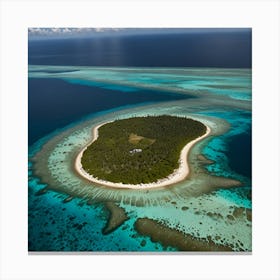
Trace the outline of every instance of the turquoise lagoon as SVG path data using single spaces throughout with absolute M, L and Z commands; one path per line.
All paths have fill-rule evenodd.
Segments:
M 156 100 L 144 100 L 116 107 L 113 103 L 111 109 L 88 112 L 75 121 L 71 121 L 62 127 L 58 127 L 50 134 L 44 135 L 29 147 L 29 163 L 28 167 L 29 185 L 28 207 L 29 211 L 29 251 L 64 251 L 117 252 L 126 251 L 141 252 L 145 251 L 152 252 L 177 251 L 181 248 L 166 245 L 148 235 L 141 235 L 135 228 L 135 222 L 140 218 L 146 218 L 157 222 L 164 226 L 190 236 L 194 239 L 229 247 L 234 251 L 252 251 L 252 222 L 250 216 L 252 207 L 251 186 L 251 69 L 192 68 L 126 68 L 29 65 L 29 79 L 56 79 L 72 85 L 92 87 L 95 91 L 99 88 L 109 91 L 117 96 L 124 92 L 129 95 L 134 95 L 150 90 L 160 98 Z M 166 114 L 192 117 L 208 123 L 212 130 L 212 136 L 197 144 L 192 150 L 189 159 L 192 170 L 192 177 L 168 188 L 144 190 L 118 190 L 101 187 L 85 181 L 78 176 L 73 168 L 74 159 L 78 152 L 91 139 L 91 127 L 106 121 L 134 116 L 145 116 L 149 114 L 155 115 Z M 128 219 L 108 235 L 101 233 L 111 215 L 105 205 L 109 200 L 126 211 Z M 159 99 L 168 94 L 168 98 Z

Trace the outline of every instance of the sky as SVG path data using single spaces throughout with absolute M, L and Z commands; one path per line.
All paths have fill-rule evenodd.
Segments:
M 98 28 L 67 28 L 69 27 L 61 28 L 55 28 L 29 28 L 28 30 L 29 40 L 64 38 L 84 37 L 109 36 L 129 35 L 146 34 L 184 33 L 192 34 L 197 33 L 217 33 L 242 31 L 249 31 L 249 28 L 186 28 Z

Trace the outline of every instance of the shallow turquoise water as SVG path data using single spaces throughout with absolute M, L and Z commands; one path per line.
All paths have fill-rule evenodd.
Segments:
M 102 204 L 98 204 L 89 206 L 79 199 L 75 199 L 65 205 L 61 202 L 67 196 L 51 191 L 44 195 L 40 196 L 36 196 L 33 192 L 39 184 L 34 182 L 30 182 L 29 197 L 29 212 L 29 221 L 35 228 L 29 227 L 29 250 L 42 251 L 163 251 L 163 247 L 152 242 L 146 237 L 142 237 L 138 235 L 131 237 L 135 233 L 130 221 L 126 222 L 112 234 L 104 235 L 101 233 L 103 228 L 106 224 L 106 220 L 108 213 Z M 140 245 L 144 239 L 146 241 L 145 248 Z
M 230 159 L 228 155 L 229 141 L 234 137 L 248 133 L 251 127 L 251 110 L 250 71 L 225 71 L 220 78 L 221 70 L 200 70 L 196 69 L 186 70 L 169 70 L 159 69 L 158 72 L 169 71 L 169 74 L 150 73 L 140 69 L 131 74 L 103 69 L 99 70 L 87 68 L 77 72 L 61 73 L 31 72 L 30 77 L 55 77 L 69 82 L 103 87 L 107 89 L 122 90 L 133 94 L 141 83 L 152 86 L 162 87 L 166 85 L 175 91 L 179 88 L 187 90 L 179 94 L 195 94 L 199 98 L 192 100 L 182 100 L 154 105 L 150 103 L 142 107 L 130 106 L 123 106 L 118 110 L 114 109 L 85 116 L 84 120 L 80 120 L 69 124 L 66 128 L 58 130 L 42 138 L 29 148 L 29 158 L 37 153 L 47 141 L 67 129 L 75 127 L 84 121 L 106 118 L 110 113 L 115 112 L 120 117 L 132 115 L 137 113 L 172 114 L 185 115 L 192 114 L 215 117 L 224 120 L 230 124 L 230 128 L 226 133 L 212 138 L 202 150 L 203 155 L 215 162 L 205 167 L 211 174 L 239 180 L 243 183 L 243 187 L 228 189 L 221 189 L 201 197 L 184 200 L 177 198 L 176 207 L 172 204 L 153 206 L 138 207 L 124 203 L 120 203 L 131 218 L 115 231 L 107 235 L 102 235 L 102 229 L 105 225 L 108 213 L 101 202 L 88 206 L 84 200 L 77 198 L 68 203 L 61 202 L 68 196 L 53 191 L 49 191 L 41 196 L 35 193 L 44 187 L 34 175 L 32 163 L 28 164 L 29 188 L 29 250 L 34 251 L 172 251 L 176 248 L 165 248 L 159 243 L 152 242 L 150 238 L 141 236 L 134 230 L 134 223 L 138 217 L 148 217 L 162 220 L 171 227 L 175 227 L 175 222 L 183 231 L 192 233 L 199 231 L 199 236 L 206 236 L 214 233 L 213 222 L 203 214 L 207 207 L 199 214 L 190 211 L 186 214 L 179 209 L 183 206 L 199 205 L 211 200 L 217 208 L 230 206 L 252 208 L 251 198 L 247 195 L 251 192 L 251 178 L 243 175 L 230 168 Z M 242 239 L 242 232 L 237 228 L 241 225 L 221 224 L 215 224 L 216 231 L 221 231 L 224 235 L 226 240 L 235 232 Z M 236 90 L 224 90 L 204 87 L 212 83 L 221 87 L 225 84 L 234 86 Z M 244 228 L 245 241 L 249 239 L 250 230 Z M 93 80 L 93 77 L 102 77 L 102 82 Z M 245 249 L 251 248 L 248 240 Z M 45 67 L 37 67 L 43 71 Z M 203 222 L 198 224 L 198 218 Z M 124 84 L 120 84 L 127 77 Z M 119 84 L 113 84 L 117 80 Z

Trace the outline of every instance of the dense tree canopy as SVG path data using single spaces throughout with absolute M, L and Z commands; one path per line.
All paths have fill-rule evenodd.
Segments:
M 99 128 L 99 138 L 87 147 L 83 154 L 81 161 L 85 171 L 97 178 L 113 182 L 121 182 L 127 184 L 135 184 L 155 182 L 170 175 L 179 165 L 180 152 L 185 145 L 192 140 L 206 133 L 206 126 L 200 122 L 192 119 L 173 116 L 164 115 L 160 116 L 135 117 L 127 119 L 119 120 L 106 124 Z

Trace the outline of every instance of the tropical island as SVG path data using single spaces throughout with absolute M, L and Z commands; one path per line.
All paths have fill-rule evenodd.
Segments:
M 133 118 L 117 120 L 96 126 L 93 130 L 93 139 L 79 154 L 76 159 L 75 166 L 77 172 L 83 177 L 95 183 L 111 187 L 128 188 L 147 188 L 167 186 L 181 181 L 187 177 L 189 170 L 187 159 L 188 152 L 193 145 L 210 134 L 210 128 L 199 121 L 189 118 L 166 115 L 159 116 L 131 117 Z

